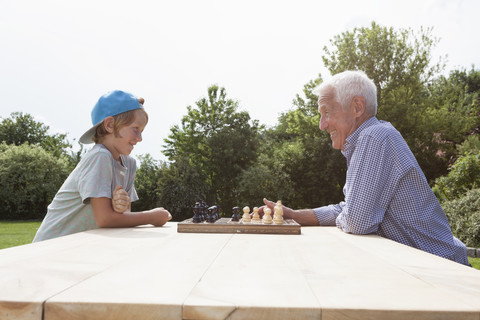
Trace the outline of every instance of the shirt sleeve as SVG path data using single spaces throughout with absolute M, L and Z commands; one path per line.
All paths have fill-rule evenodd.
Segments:
M 326 206 L 313 209 L 314 212 L 321 226 L 335 226 L 336 224 L 336 219 L 337 217 L 340 213 L 345 205 L 345 202 L 341 202 L 338 204 L 334 204 Z
M 377 232 L 379 225 L 382 221 L 389 204 L 392 198 L 395 187 L 397 183 L 394 157 L 392 148 L 388 139 L 380 140 L 371 136 L 367 135 L 359 138 L 356 148 L 347 171 L 347 176 L 345 188 L 345 205 L 336 219 L 336 225 L 344 231 L 349 233 L 360 234 L 367 234 Z
M 112 192 L 113 168 L 112 160 L 107 153 L 97 152 L 88 157 L 83 163 L 77 178 L 78 189 L 83 202 L 87 203 L 90 198 L 98 198 L 103 197 L 112 198 Z

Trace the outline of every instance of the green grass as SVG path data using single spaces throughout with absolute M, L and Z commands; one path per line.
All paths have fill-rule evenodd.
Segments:
M 480 258 L 474 258 L 468 257 L 469 262 L 473 267 L 474 268 L 480 270 Z
M 42 221 L 0 221 L 0 249 L 31 243 Z
M 0 249 L 31 243 L 35 235 L 35 234 L 41 223 L 40 221 L 0 221 Z M 476 269 L 480 270 L 480 258 L 474 258 L 468 257 L 469 261 L 472 266 Z

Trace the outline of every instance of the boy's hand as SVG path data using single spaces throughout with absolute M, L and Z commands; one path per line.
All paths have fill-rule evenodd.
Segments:
M 127 192 L 125 191 L 121 185 L 116 187 L 113 193 L 112 198 L 112 206 L 115 212 L 122 213 L 129 209 L 130 205 L 130 197 L 129 197 Z
M 160 208 L 155 208 L 148 211 L 147 212 L 151 214 L 151 221 L 150 223 L 158 227 L 158 226 L 162 226 L 168 221 L 172 219 L 171 213 L 162 207 L 158 207 Z

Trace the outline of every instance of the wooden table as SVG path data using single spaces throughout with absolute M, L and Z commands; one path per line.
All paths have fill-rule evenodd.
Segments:
M 358 236 L 344 233 L 333 227 L 302 227 L 302 235 L 212 234 L 178 233 L 176 223 L 169 222 L 162 228 L 144 227 L 121 229 L 99 229 L 23 246 L 0 250 L 0 319 L 103 319 L 328 319 L 480 319 L 480 271 L 432 255 L 374 235 Z

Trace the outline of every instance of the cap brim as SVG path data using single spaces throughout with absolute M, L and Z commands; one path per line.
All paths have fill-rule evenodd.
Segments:
M 92 127 L 88 130 L 80 137 L 79 142 L 83 144 L 89 144 L 94 143 L 93 138 L 96 132 L 97 127 L 104 122 L 102 121 L 96 125 Z

